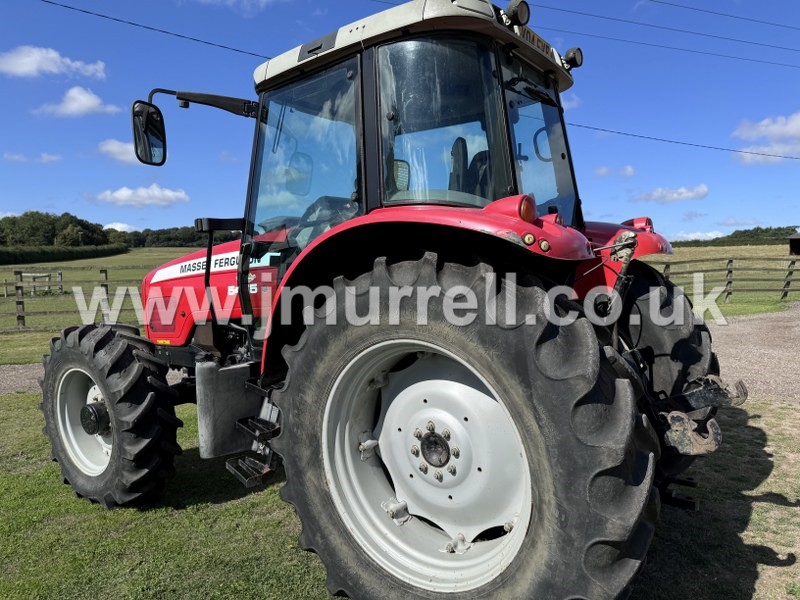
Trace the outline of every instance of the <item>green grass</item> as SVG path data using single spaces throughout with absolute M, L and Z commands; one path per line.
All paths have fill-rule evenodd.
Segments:
M 128 598 L 133 599 L 174 598 L 325 598 L 324 575 L 318 558 L 297 548 L 298 522 L 291 507 L 277 497 L 281 483 L 249 493 L 225 469 L 223 460 L 202 461 L 197 454 L 195 407 L 180 407 L 179 416 L 187 423 L 178 438 L 185 451 L 176 463 L 178 474 L 159 503 L 148 508 L 108 511 L 75 497 L 61 481 L 58 466 L 49 460 L 49 444 L 42 434 L 43 419 L 37 407 L 40 397 L 35 394 L 17 394 L 0 397 L 0 593 L 2 599 Z
M 169 482 L 165 496 L 151 508 L 108 511 L 77 498 L 62 483 L 57 465 L 48 460 L 49 446 L 41 431 L 43 423 L 36 394 L 13 394 L 0 399 L 0 599 L 55 598 L 246 598 L 289 599 L 326 598 L 321 561 L 296 547 L 300 525 L 290 506 L 279 500 L 280 479 L 265 487 L 249 493 L 225 471 L 223 460 L 204 461 L 198 458 L 195 409 L 191 406 L 180 407 L 179 414 L 187 426 L 178 433 L 185 453 L 176 460 L 177 477 Z M 800 550 L 800 418 L 795 404 L 760 402 L 724 411 L 720 419 L 726 439 L 721 449 L 688 471 L 701 485 L 694 493 L 702 500 L 700 512 L 691 513 L 665 506 L 645 568 L 635 583 L 634 600 L 748 600 L 752 598 L 775 600 L 800 597 L 800 567 L 793 555 Z

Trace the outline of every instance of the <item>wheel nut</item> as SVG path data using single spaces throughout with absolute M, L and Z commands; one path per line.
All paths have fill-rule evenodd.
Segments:
M 426 426 L 427 431 L 432 432 L 436 431 L 435 430 L 435 425 L 432 421 L 428 421 L 427 425 Z
M 436 480 L 441 482 L 443 479 L 443 475 L 441 471 L 437 470 L 434 474 L 434 477 Z
M 448 543 L 445 548 L 446 552 L 449 553 L 453 553 L 455 552 L 455 548 L 453 544 L 452 543 Z
M 418 427 L 416 430 L 415 428 L 414 434 L 413 434 L 415 438 L 420 439 L 423 437 L 423 433 Z
M 451 437 L 450 431 L 448 429 L 444 429 L 441 434 L 444 439 L 444 440 L 449 441 Z
M 428 470 L 428 466 L 427 463 L 423 462 L 421 462 L 419 466 L 419 470 L 424 474 L 426 474 Z
M 455 476 L 456 474 L 456 467 L 454 464 L 450 464 L 447 468 L 447 470 L 451 475 Z
M 457 447 L 452 447 L 451 450 L 451 454 L 454 458 L 458 459 L 460 456 L 460 449 Z
M 411 454 L 415 456 L 419 456 L 420 451 L 418 446 L 412 446 L 411 449 Z

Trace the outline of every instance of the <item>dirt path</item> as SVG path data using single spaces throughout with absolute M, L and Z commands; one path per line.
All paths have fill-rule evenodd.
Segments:
M 751 398 L 759 400 L 779 400 L 800 403 L 800 303 L 794 303 L 788 311 L 730 319 L 727 327 L 708 322 L 713 338 L 713 345 L 719 357 L 723 379 L 731 383 L 741 378 L 748 387 Z
M 800 303 L 796 303 L 787 312 L 733 318 L 724 326 L 709 322 L 714 341 L 714 347 L 720 359 L 723 379 L 731 382 L 741 378 L 749 388 L 751 398 L 762 400 L 780 400 L 800 403 Z M 16 392 L 39 392 L 37 380 L 42 372 L 41 364 L 0 366 L 0 396 Z

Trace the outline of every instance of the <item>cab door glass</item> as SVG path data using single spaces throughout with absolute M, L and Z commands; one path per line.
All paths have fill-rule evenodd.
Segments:
M 265 99 L 266 120 L 262 122 L 256 170 L 254 234 L 260 240 L 282 245 L 283 256 L 295 255 L 318 236 L 339 224 L 363 212 L 360 190 L 357 111 L 358 59 L 354 58 L 302 81 L 268 93 Z

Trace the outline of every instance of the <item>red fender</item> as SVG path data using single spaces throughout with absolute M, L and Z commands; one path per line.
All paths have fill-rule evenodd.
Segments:
M 573 228 L 563 226 L 558 215 L 535 216 L 535 208 L 527 221 L 520 214 L 521 203 L 525 201 L 532 202 L 528 196 L 518 195 L 496 201 L 483 208 L 450 207 L 439 205 L 422 205 L 387 207 L 374 210 L 366 215 L 349 220 L 317 237 L 309 244 L 291 265 L 275 293 L 267 331 L 271 331 L 272 317 L 277 309 L 283 290 L 292 283 L 292 276 L 304 259 L 317 252 L 323 252 L 327 241 L 346 231 L 378 224 L 398 223 L 417 224 L 433 224 L 477 232 L 494 236 L 526 249 L 532 253 L 555 260 L 572 261 L 586 261 L 596 258 L 589 242 L 581 232 Z M 266 357 L 267 336 L 264 341 L 264 351 L 262 357 Z M 262 358 L 262 372 L 264 367 Z

